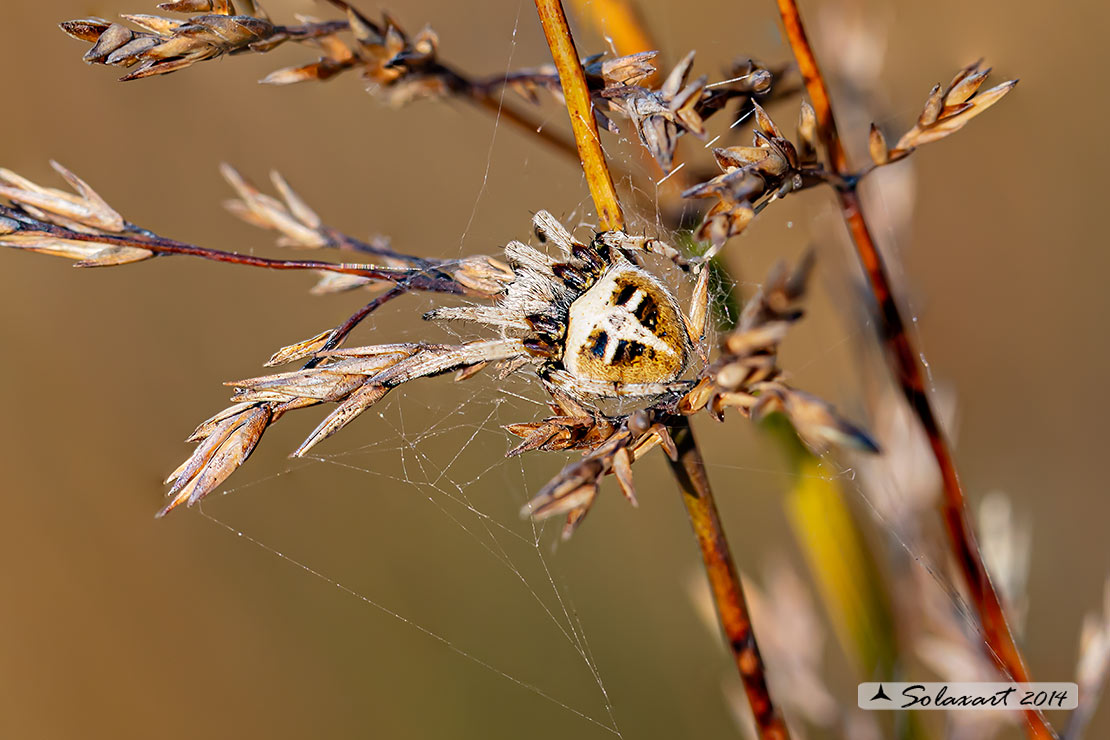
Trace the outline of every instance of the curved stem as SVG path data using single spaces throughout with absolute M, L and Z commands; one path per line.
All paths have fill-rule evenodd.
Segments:
M 969 594 L 976 608 L 990 655 L 1001 671 L 1015 681 L 1024 682 L 1032 680 L 1006 618 L 1004 608 L 983 561 L 968 514 L 966 498 L 951 450 L 926 390 L 919 354 L 909 334 L 894 295 L 887 268 L 869 227 L 857 189 L 858 178 L 852 178 L 845 151 L 837 130 L 828 90 L 807 37 L 795 0 L 777 0 L 788 40 L 795 56 L 816 116 L 819 137 L 831 169 L 844 180 L 836 189 L 843 218 L 849 230 L 877 307 L 883 341 L 904 397 L 927 435 L 934 457 L 942 476 L 944 493 L 941 512 L 952 553 L 959 567 Z M 1032 710 L 1026 713 L 1031 738 L 1049 738 L 1057 736 L 1040 713 Z

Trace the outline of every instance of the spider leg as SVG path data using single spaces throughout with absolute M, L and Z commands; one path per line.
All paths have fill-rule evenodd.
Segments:
M 666 426 L 654 422 L 633 450 L 633 460 L 638 459 L 656 446 L 661 446 L 670 460 L 677 461 L 678 457 L 677 448 Z
M 612 460 L 612 471 L 624 496 L 634 507 L 638 505 L 631 469 L 633 458 L 632 454 L 627 447 L 621 447 L 614 454 Z
M 533 220 L 534 231 L 541 242 L 552 244 L 559 249 L 563 259 L 570 259 L 575 246 L 582 246 L 558 220 L 546 210 L 540 210 L 534 215 Z
M 618 231 L 600 233 L 596 238 L 611 249 L 621 250 L 640 251 L 658 255 L 667 258 L 684 271 L 689 271 L 691 264 L 677 249 L 659 239 L 643 236 L 634 236 Z

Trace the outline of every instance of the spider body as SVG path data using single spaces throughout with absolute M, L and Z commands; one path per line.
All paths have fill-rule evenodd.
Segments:
M 679 306 L 666 287 L 646 270 L 628 263 L 609 268 L 597 282 L 580 296 L 570 307 L 561 365 L 575 378 L 624 384 L 631 383 L 672 382 L 679 378 L 689 363 L 689 341 Z
M 699 345 L 704 331 L 707 299 L 706 270 L 699 275 L 689 316 L 684 315 L 672 291 L 659 279 L 635 261 L 637 252 L 659 253 L 686 267 L 677 251 L 659 241 L 615 231 L 599 233 L 588 246 L 576 240 L 550 213 L 540 210 L 533 219 L 539 241 L 554 249 L 555 257 L 520 242 L 510 242 L 504 249 L 513 275 L 493 306 L 479 305 L 438 309 L 427 314 L 429 319 L 470 321 L 500 328 L 503 338 L 520 341 L 521 355 L 531 359 L 540 377 L 550 388 L 593 405 L 609 399 L 651 399 L 690 387 L 683 377 L 703 352 Z

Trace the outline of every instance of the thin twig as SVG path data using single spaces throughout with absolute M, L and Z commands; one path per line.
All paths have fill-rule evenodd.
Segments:
M 326 341 L 317 352 L 317 356 L 307 362 L 302 369 L 310 369 L 318 366 L 325 358 L 320 354 L 338 348 L 350 333 L 368 316 L 387 302 L 404 294 L 408 289 L 407 282 L 401 282 L 374 298 L 353 314 L 331 332 Z
M 558 133 L 550 131 L 543 126 L 541 122 L 504 100 L 502 94 L 495 95 L 489 86 L 483 86 L 450 65 L 440 63 L 440 68 L 450 78 L 448 86 L 463 93 L 466 98 L 487 112 L 506 120 L 523 132 L 536 136 L 546 145 L 559 152 L 572 157 L 577 154 L 574 143 Z M 345 0 L 329 0 L 330 3 L 345 11 L 354 10 Z M 351 67 L 357 66 L 357 57 L 352 60 Z M 338 22 L 347 27 L 347 22 Z
M 715 504 L 698 447 L 685 417 L 677 417 L 673 424 L 679 454 L 672 466 L 699 543 L 718 614 L 744 684 L 752 711 L 763 740 L 787 740 L 789 733 L 769 694 L 764 667 L 749 617 L 743 590 Z M 558 70 L 582 163 L 599 218 L 599 229 L 610 230 L 623 229 L 623 216 L 599 139 L 584 75 L 560 0 L 535 0 L 541 23 Z
M 806 35 L 795 0 L 776 0 L 784 24 L 786 35 L 795 56 L 816 116 L 819 139 L 825 151 L 829 167 L 841 178 L 836 188 L 843 216 L 864 269 L 878 310 L 883 342 L 894 365 L 897 380 L 906 399 L 928 437 L 934 457 L 942 475 L 944 492 L 942 514 L 951 548 L 980 619 L 984 636 L 992 658 L 1004 674 L 1019 682 L 1031 681 L 1030 675 L 1006 619 L 1002 603 L 983 562 L 968 515 L 966 500 L 952 453 L 925 388 L 924 374 L 918 360 L 919 354 L 906 330 L 905 323 L 894 296 L 886 266 L 868 225 L 857 189 L 858 177 L 852 177 L 844 148 L 838 133 L 826 84 Z M 1026 715 L 1032 737 L 1055 737 L 1055 733 L 1038 711 L 1028 711 Z
M 424 269 L 434 269 L 438 267 L 437 261 L 400 253 L 389 247 L 387 242 L 383 244 L 376 241 L 367 242 L 327 226 L 323 231 L 328 241 L 327 246 L 341 250 L 366 254 L 370 254 L 390 260 L 394 260 Z
M 351 275 L 406 285 L 411 290 L 456 294 L 466 293 L 463 286 L 450 277 L 433 268 L 394 269 L 356 263 L 336 263 L 312 260 L 281 260 L 207 248 L 159 236 L 144 230 L 139 234 L 113 234 L 80 232 L 35 220 L 32 232 L 48 234 L 66 240 L 145 249 L 158 254 L 194 256 L 213 261 L 278 270 L 310 270 Z M 9 214 L 21 222 L 27 222 L 25 214 L 0 205 L 0 215 Z
M 829 157 L 829 166 L 837 173 L 848 173 L 846 154 L 841 142 L 833 115 L 828 91 L 807 38 L 796 3 L 792 0 L 776 0 L 785 27 L 786 35 L 795 57 L 816 117 L 819 138 Z
M 506 120 L 523 132 L 536 136 L 546 145 L 559 152 L 574 157 L 577 153 L 574 143 L 558 133 L 549 131 L 541 123 L 503 99 L 502 94 L 495 95 L 489 86 L 483 86 L 450 65 L 440 63 L 440 67 L 449 79 L 449 87 L 463 93 L 466 98 L 487 112 Z M 334 5 L 346 11 L 354 10 L 345 0 L 328 0 Z
M 756 641 L 741 582 L 719 517 L 702 458 L 687 418 L 682 416 L 671 425 L 672 434 L 678 453 L 677 459 L 671 462 L 671 467 L 682 493 L 684 503 L 701 550 L 704 564 L 723 630 L 739 671 L 761 740 L 784 740 L 790 736 L 785 724 L 772 701 L 767 684 L 765 667 Z

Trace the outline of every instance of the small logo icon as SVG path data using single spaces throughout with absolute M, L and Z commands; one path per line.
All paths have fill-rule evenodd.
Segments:
M 885 692 L 882 684 L 880 683 L 877 691 L 874 696 L 871 697 L 871 701 L 882 699 L 888 701 L 893 701 Z
M 871 701 L 876 701 L 880 699 L 885 699 L 888 701 L 895 701 L 887 696 L 887 692 L 883 690 L 880 682 L 879 684 L 879 690 L 875 692 L 875 696 L 871 697 Z

